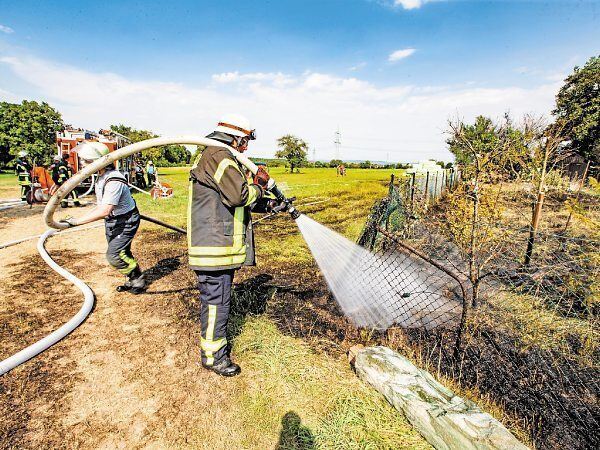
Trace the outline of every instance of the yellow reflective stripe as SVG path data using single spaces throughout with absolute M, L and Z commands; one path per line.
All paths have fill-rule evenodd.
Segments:
M 201 348 L 206 352 L 215 352 L 219 350 L 227 344 L 227 342 L 226 338 L 223 338 L 215 340 L 210 341 L 206 339 L 201 339 Z
M 215 324 L 216 320 L 217 306 L 215 305 L 208 305 L 209 310 L 208 319 L 207 329 L 206 334 L 206 338 L 205 340 L 209 342 L 213 341 Z M 213 350 L 202 348 L 205 350 L 205 354 L 207 359 L 207 364 L 211 366 L 214 362 L 213 354 Z M 202 339 L 201 341 L 201 347 L 202 345 Z
M 240 170 L 236 162 L 228 158 L 225 158 L 220 162 L 214 175 L 214 179 L 218 185 L 218 183 L 220 183 L 222 177 L 227 167 L 231 166 L 235 168 L 239 173 L 241 171 Z
M 244 226 L 244 207 L 235 207 L 234 218 L 233 242 L 232 246 L 205 246 L 191 246 L 191 234 L 188 232 L 188 249 L 190 257 L 193 256 L 217 256 L 240 255 L 245 255 L 246 250 L 244 240 L 245 231 Z M 188 211 L 188 230 L 191 230 L 190 221 L 191 214 Z
M 118 271 L 126 275 L 130 273 L 131 271 L 137 267 L 137 261 L 133 258 L 128 257 L 125 252 L 125 250 L 121 250 L 119 254 L 121 260 L 127 264 L 128 264 L 128 267 L 121 269 Z
M 187 220 L 187 234 L 188 248 L 192 248 L 192 238 L 191 240 L 192 232 L 192 216 L 191 218 L 192 213 L 193 191 L 193 181 L 190 181 L 189 186 L 188 193 L 188 197 Z
M 197 167 L 200 161 L 202 154 L 202 152 L 200 152 L 194 160 L 193 162 L 192 169 L 198 168 Z
M 245 260 L 246 256 L 244 253 L 239 255 L 225 256 L 218 256 L 214 257 L 208 256 L 189 256 L 189 263 L 191 266 L 208 267 L 215 267 L 228 266 L 238 264 L 243 264 Z
M 246 206 L 250 205 L 255 202 L 258 197 L 258 195 L 257 188 L 251 185 L 248 186 L 249 190 L 249 193 L 247 203 L 246 201 L 245 206 Z

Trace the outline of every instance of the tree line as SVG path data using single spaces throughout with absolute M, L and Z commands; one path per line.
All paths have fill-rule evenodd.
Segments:
M 56 133 L 63 130 L 67 126 L 64 122 L 60 113 L 46 102 L 40 102 L 23 100 L 20 104 L 4 102 L 0 102 L 0 168 L 10 168 L 19 151 L 26 151 L 31 159 L 38 165 L 48 165 L 57 152 L 56 141 Z M 169 145 L 150 149 L 144 152 L 144 157 L 153 160 L 154 164 L 160 166 L 175 166 L 189 163 L 191 154 L 183 145 Z M 114 131 L 123 135 L 135 142 L 159 136 L 153 132 L 148 130 L 140 130 L 121 124 L 109 127 Z

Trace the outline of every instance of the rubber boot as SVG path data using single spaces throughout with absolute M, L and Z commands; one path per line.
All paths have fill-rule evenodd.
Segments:
M 228 377 L 232 377 L 238 375 L 241 371 L 240 366 L 232 362 L 229 357 L 225 357 L 221 362 L 215 365 L 210 366 L 202 364 L 204 368 L 212 371 L 222 376 Z
M 136 268 L 126 277 L 128 277 L 126 281 L 123 285 L 117 287 L 116 290 L 119 292 L 131 291 L 131 293 L 135 294 L 139 294 L 144 292 L 146 287 L 146 283 L 144 277 L 140 268 L 137 265 Z

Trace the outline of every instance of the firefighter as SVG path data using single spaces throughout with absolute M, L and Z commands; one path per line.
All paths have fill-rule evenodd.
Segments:
M 146 168 L 146 172 L 148 180 L 148 186 L 151 187 L 154 185 L 156 178 L 156 168 L 154 165 L 152 159 L 147 162 Z
M 197 274 L 201 306 L 201 360 L 203 367 L 223 376 L 236 376 L 240 371 L 240 367 L 231 361 L 226 336 L 230 307 L 231 290 L 235 271 L 244 265 L 255 265 L 254 239 L 249 207 L 263 197 L 269 178 L 264 168 L 260 169 L 253 183 L 249 184 L 242 167 L 229 150 L 222 147 L 208 146 L 195 160 L 190 173 L 190 191 L 188 209 L 188 239 L 189 265 Z M 240 152 L 245 152 L 250 141 L 255 139 L 255 133 L 247 119 L 237 115 L 228 115 L 220 121 L 214 131 L 206 137 L 225 143 Z
M 67 218 L 60 221 L 70 226 L 76 226 L 92 222 L 101 219 L 105 219 L 105 232 L 108 245 L 106 257 L 110 265 L 127 277 L 124 284 L 117 287 L 117 292 L 130 291 L 135 294 L 143 293 L 147 284 L 137 261 L 131 251 L 132 242 L 140 224 L 140 215 L 124 175 L 111 165 L 99 171 L 95 186 L 97 205 L 94 209 L 77 219 Z M 110 153 L 108 147 L 100 142 L 86 142 L 78 145 L 78 154 L 84 166 Z
M 27 196 L 31 190 L 32 184 L 31 175 L 32 167 L 30 163 L 27 158 L 27 151 L 20 151 L 15 162 L 15 171 L 18 178 L 18 183 L 21 187 L 21 201 L 27 201 Z
M 134 175 L 136 185 L 141 189 L 145 189 L 146 187 L 146 182 L 144 176 L 144 172 L 139 161 L 136 161 L 134 167 L 134 171 L 135 177 Z
M 72 168 L 69 164 L 68 159 L 69 158 L 68 154 L 63 154 L 62 159 L 58 156 L 54 157 L 54 163 L 52 167 L 52 178 L 55 184 L 59 187 L 70 178 L 73 174 Z M 61 207 L 65 208 L 69 207 L 68 198 L 71 198 L 74 206 L 78 207 L 82 206 L 75 190 L 73 190 L 66 197 L 61 200 Z

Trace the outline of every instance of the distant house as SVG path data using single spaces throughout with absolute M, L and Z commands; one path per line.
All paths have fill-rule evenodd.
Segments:
M 430 160 L 420 162 L 412 165 L 412 168 L 406 169 L 406 173 L 413 173 L 442 172 L 446 170 L 436 163 L 436 161 Z

